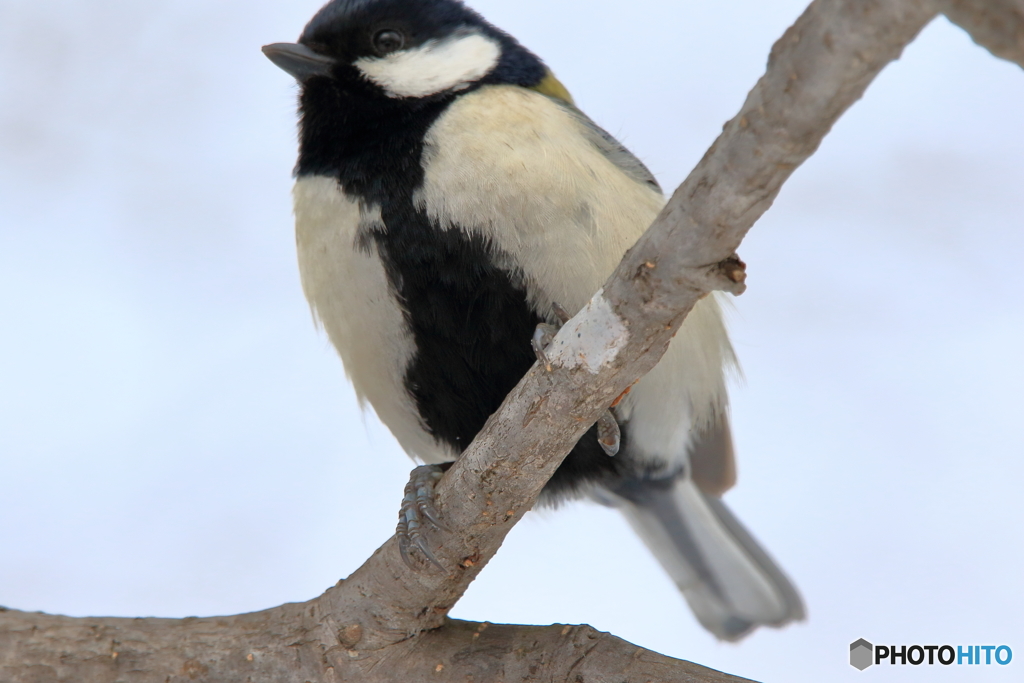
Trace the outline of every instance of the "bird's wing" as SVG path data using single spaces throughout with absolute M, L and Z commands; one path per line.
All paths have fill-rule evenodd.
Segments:
M 583 127 L 585 136 L 606 158 L 622 170 L 628 176 L 661 192 L 661 188 L 654 176 L 644 164 L 623 145 L 605 130 L 592 121 L 588 116 L 575 106 L 574 100 L 563 84 L 562 84 L 549 69 L 546 75 L 536 86 L 529 88 L 552 99 L 555 103 L 567 110 Z
M 561 103 L 581 125 L 588 139 L 600 152 L 604 156 L 628 176 L 638 182 L 649 186 L 660 193 L 661 188 L 654 176 L 642 162 L 614 137 L 595 123 L 585 114 L 574 106 L 567 103 Z
M 696 485 L 706 494 L 720 496 L 732 487 L 736 481 L 736 469 L 730 423 L 725 413 L 716 416 L 704 429 L 698 430 L 690 444 L 689 453 L 689 461 L 691 469 L 691 477 Z

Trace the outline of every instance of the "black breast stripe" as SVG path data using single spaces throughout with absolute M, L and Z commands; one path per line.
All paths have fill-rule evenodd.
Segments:
M 374 240 L 415 342 L 416 352 L 407 369 L 404 383 L 424 422 L 433 435 L 461 453 L 535 360 L 530 343 L 536 325 L 542 321 L 529 305 L 517 275 L 495 265 L 509 262 L 508 258 L 496 259 L 493 249 L 482 237 L 454 226 L 442 230 L 413 205 L 413 195 L 423 182 L 422 154 L 424 134 L 450 103 L 451 98 L 424 103 L 414 110 L 390 100 L 339 87 L 324 79 L 307 83 L 302 100 L 303 122 L 297 175 L 327 175 L 338 178 L 345 192 L 381 209 L 381 224 L 364 237 Z M 624 447 L 615 459 L 606 456 L 597 442 L 596 429 L 591 429 L 569 454 L 544 491 L 555 498 L 571 494 L 579 485 L 615 474 L 624 460 Z M 320 120 L 309 112 L 334 111 Z

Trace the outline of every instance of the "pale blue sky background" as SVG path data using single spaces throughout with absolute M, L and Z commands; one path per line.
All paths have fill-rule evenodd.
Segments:
M 329 342 L 315 331 L 297 280 L 289 198 L 295 142 L 294 84 L 259 53 L 260 44 L 295 39 L 319 1 L 0 0 L 0 605 L 69 614 L 186 616 L 231 613 L 311 598 L 350 572 L 391 534 L 409 462 L 373 415 L 361 416 Z M 764 681 L 919 680 L 1017 681 L 1024 662 L 1024 523 L 1022 407 L 1024 323 L 1024 70 L 993 58 L 941 18 L 882 75 L 792 179 L 740 249 L 749 270 L 749 292 L 737 300 L 731 326 L 746 378 L 732 388 L 741 482 L 726 500 L 802 587 L 809 621 L 780 631 L 763 630 L 739 645 L 719 644 L 697 626 L 677 591 L 614 512 L 586 504 L 527 517 L 452 615 L 501 622 L 586 622 L 653 649 Z M 803 9 L 804 1 L 476 1 L 473 5 L 546 59 L 590 115 L 629 145 L 671 189 L 685 177 L 761 74 L 771 44 Z M 848 644 L 861 636 L 875 643 L 1009 644 L 1016 654 L 1009 667 L 877 667 L 860 674 L 847 664 Z

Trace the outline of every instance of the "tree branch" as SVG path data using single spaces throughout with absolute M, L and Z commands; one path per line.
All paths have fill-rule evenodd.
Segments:
M 587 626 L 508 626 L 449 620 L 444 627 L 376 651 L 348 650 L 342 642 L 324 642 L 319 600 L 304 604 L 291 604 L 256 613 L 227 617 L 174 619 L 74 618 L 17 612 L 0 613 L 0 681 L 7 683 L 158 683 L 270 681 L 277 683 L 339 683 L 343 681 L 476 681 L 481 682 L 543 680 L 596 683 L 620 683 L 624 681 L 656 681 L 668 683 L 732 683 L 746 680 L 648 651 Z
M 640 241 L 629 251 L 602 291 L 559 332 L 549 352 L 553 371 L 534 366 L 438 486 L 438 503 L 450 532 L 434 534 L 442 542 L 435 553 L 449 572 L 425 564 L 416 572 L 404 565 L 393 537 L 351 576 L 311 602 L 231 617 L 203 619 L 80 619 L 14 612 L 0 614 L 0 676 L 4 681 L 71 680 L 77 681 L 278 680 L 282 681 L 397 680 L 509 680 L 533 677 L 560 680 L 604 680 L 725 681 L 733 677 L 651 653 L 585 627 L 488 627 L 447 620 L 448 612 L 536 498 L 566 453 L 611 403 L 657 362 L 691 307 L 712 289 L 743 292 L 744 265 L 733 255 L 744 235 L 771 204 L 788 175 L 813 153 L 836 120 L 938 12 L 931 0 L 816 0 L 772 48 L 767 70 L 744 104 Z
M 1024 68 L 1024 0 L 943 0 L 942 10 L 949 20 L 964 29 L 978 45 L 985 47 L 995 56 L 1015 63 Z

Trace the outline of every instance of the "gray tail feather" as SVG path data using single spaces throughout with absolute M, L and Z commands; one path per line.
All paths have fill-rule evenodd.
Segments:
M 804 618 L 805 611 L 802 599 L 791 581 L 719 498 L 702 492 L 687 476 L 664 479 L 631 479 L 623 481 L 611 490 L 611 500 L 598 497 L 620 509 L 680 589 L 701 624 L 721 640 L 738 641 L 759 625 L 778 627 Z

